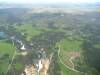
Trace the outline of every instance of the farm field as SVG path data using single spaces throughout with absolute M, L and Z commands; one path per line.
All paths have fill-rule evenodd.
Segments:
M 14 52 L 16 49 L 13 45 L 0 40 L 0 60 L 1 58 L 0 65 L 0 73 L 5 72 L 6 71 L 9 64 L 9 60 L 10 62 L 13 56 Z

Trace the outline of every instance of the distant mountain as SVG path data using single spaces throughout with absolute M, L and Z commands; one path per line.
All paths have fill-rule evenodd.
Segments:
M 43 4 L 46 6 L 50 7 L 63 8 L 78 8 L 76 7 L 81 8 L 100 8 L 100 3 L 61 3 L 57 4 Z
M 100 8 L 100 3 L 54 3 L 50 4 L 52 3 L 46 4 L 47 3 L 41 4 L 18 4 L 4 3 L 0 3 L 0 8 L 16 8 L 14 7 L 21 8 L 28 8 L 41 7 L 46 7 L 59 8 Z

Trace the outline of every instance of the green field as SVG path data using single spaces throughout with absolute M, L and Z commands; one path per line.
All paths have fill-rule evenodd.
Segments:
M 29 24 L 25 24 L 25 25 L 16 26 L 16 29 L 20 32 L 25 34 L 27 42 L 28 41 L 30 41 L 32 37 L 36 36 L 44 32 L 57 32 L 61 31 L 62 33 L 62 30 L 58 29 L 52 29 L 48 28 L 44 29 L 46 28 L 41 28 L 33 27 L 33 26 Z
M 81 50 L 81 46 L 83 42 L 82 41 L 74 40 L 63 39 L 62 41 L 61 39 L 61 41 L 57 43 L 57 47 L 59 45 L 62 50 L 69 51 L 80 51 Z
M 69 59 L 72 57 L 68 54 L 71 52 L 78 52 L 76 53 L 81 52 L 82 48 L 81 50 L 81 46 L 83 42 L 84 41 L 76 40 L 70 40 L 66 38 L 67 39 L 62 39 L 61 41 L 56 44 L 56 46 L 60 46 L 60 55 L 59 53 L 60 58 L 64 64 L 65 64 L 71 68 L 72 68 L 72 66 L 69 61 Z M 70 70 L 64 66 L 64 65 L 60 63 L 61 64 L 59 64 L 64 75 L 82 75 L 82 74 L 75 72 L 71 70 Z
M 59 63 L 61 69 L 63 73 L 63 75 L 83 75 L 81 73 L 75 72 L 71 70 L 70 70 L 63 65 L 64 64 Z
M 9 62 L 11 59 L 15 50 L 15 47 L 12 47 L 14 46 L 10 44 L 3 41 L 0 41 L 0 73 L 3 72 L 5 72 L 8 66 Z
M 22 33 L 22 32 L 26 34 L 26 38 L 28 41 L 34 36 L 38 35 L 44 31 L 38 28 L 32 27 L 32 25 L 19 25 L 21 26 L 17 26 L 16 29 Z
M 1 42 L 0 40 L 0 55 L 6 54 L 10 54 L 9 55 L 11 58 L 15 50 L 15 47 L 12 45 L 8 43 L 4 42 Z
M 21 70 L 24 68 L 24 64 L 19 62 L 14 65 L 16 70 L 20 71 Z
M 94 48 L 100 49 L 100 44 L 95 44 L 97 45 L 93 45 Z

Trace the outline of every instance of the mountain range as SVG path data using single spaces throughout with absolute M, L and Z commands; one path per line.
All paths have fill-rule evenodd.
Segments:
M 100 3 L 46 3 L 32 4 L 24 4 L 10 3 L 2 3 L 4 2 L 0 3 L 0 8 L 13 8 L 17 7 L 20 8 L 18 7 L 23 8 L 28 8 L 41 7 L 45 7 L 48 8 L 46 7 L 59 8 L 100 8 Z

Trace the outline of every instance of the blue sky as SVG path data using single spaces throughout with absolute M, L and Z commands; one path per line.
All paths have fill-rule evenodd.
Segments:
M 91 3 L 100 2 L 100 0 L 0 0 L 0 2 L 4 2 L 13 3 Z

